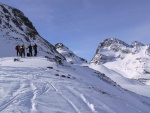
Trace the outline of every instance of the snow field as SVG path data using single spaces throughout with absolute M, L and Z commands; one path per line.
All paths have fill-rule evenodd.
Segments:
M 10 57 L 6 58 L 1 58 L 0 61 L 0 105 L 0 112 L 3 113 L 63 113 L 128 113 L 139 113 L 137 112 L 146 113 L 150 110 L 149 104 L 150 102 L 149 98 L 144 97 L 130 92 L 123 89 L 111 80 L 105 76 L 90 68 L 76 65 L 67 64 L 67 63 L 62 66 L 50 61 L 43 57 L 23 58 L 18 58 L 21 60 L 14 62 L 14 57 Z M 52 68 L 46 68 L 50 66 Z

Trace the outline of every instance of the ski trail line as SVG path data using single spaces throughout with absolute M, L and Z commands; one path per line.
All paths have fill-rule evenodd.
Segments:
M 89 108 L 90 108 L 93 113 L 98 113 L 95 109 L 94 104 L 92 104 L 87 100 L 83 94 L 76 90 L 74 90 L 79 96 L 80 94 L 80 97 L 83 101 L 84 102 L 86 103 Z M 107 110 L 108 113 L 116 113 L 116 112 L 112 110 L 114 109 L 112 109 L 103 103 L 100 102 L 101 107 L 102 111 L 103 109 Z M 73 90 L 69 88 L 71 91 Z
M 48 82 L 54 89 L 57 93 L 58 91 L 58 90 L 52 83 Z
M 31 87 L 33 92 L 33 96 L 31 100 L 32 106 L 31 111 L 36 111 L 36 105 L 35 101 L 37 94 L 37 90 L 36 86 L 32 83 L 31 82 Z
M 91 110 L 93 113 L 97 113 L 97 111 L 95 109 L 93 104 L 89 103 L 89 101 L 85 98 L 83 94 L 79 95 L 81 96 L 81 98 L 87 105 Z
M 44 93 L 48 92 L 50 86 L 49 82 L 46 82 L 46 84 L 41 94 L 46 94 Z
M 57 93 L 58 91 L 58 94 L 68 102 L 73 108 L 77 113 L 81 113 L 83 112 L 79 112 L 81 111 L 76 107 L 74 103 L 64 96 L 63 96 L 53 84 L 49 82 L 50 85 L 54 88 Z
M 77 113 L 81 113 L 83 112 L 79 112 L 81 111 L 76 107 L 74 103 L 67 98 L 60 94 L 68 103 L 72 106 Z
M 12 105 L 10 104 L 14 102 L 13 101 L 19 96 L 17 95 L 13 97 L 13 98 L 6 102 L 2 105 L 0 105 L 0 112 L 4 110 L 10 105 Z
M 68 89 L 69 90 L 75 95 L 77 96 L 78 95 L 81 100 L 85 103 L 85 106 L 86 104 L 89 109 L 90 110 L 92 111 L 90 112 L 97 113 L 97 111 L 95 109 L 94 104 L 90 103 L 84 96 L 83 94 L 76 90 L 71 89 L 73 88 L 67 87 Z

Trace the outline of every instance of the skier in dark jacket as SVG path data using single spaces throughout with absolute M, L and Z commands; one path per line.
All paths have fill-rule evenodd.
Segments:
M 32 56 L 32 48 L 31 44 L 30 44 L 27 49 L 29 49 L 29 56 Z
M 17 52 L 17 56 L 20 56 L 20 45 L 17 45 L 15 48 Z
M 35 45 L 37 44 L 33 45 L 34 52 L 34 56 L 37 56 L 37 45 Z

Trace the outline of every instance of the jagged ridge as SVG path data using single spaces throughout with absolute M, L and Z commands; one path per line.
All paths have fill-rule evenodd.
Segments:
M 87 59 L 86 61 L 85 59 L 80 57 L 76 55 L 70 50 L 69 49 L 69 48 L 65 46 L 65 45 L 61 43 L 57 43 L 55 46 L 56 50 L 65 57 L 67 61 L 73 64 L 75 63 L 76 64 L 87 63 Z
M 147 46 L 147 49 L 145 50 L 148 55 L 149 46 L 147 45 L 145 45 L 137 41 L 135 41 L 130 45 L 129 45 L 126 43 L 118 39 L 114 38 L 110 38 L 103 40 L 98 46 L 97 51 L 96 49 L 96 53 L 91 61 L 91 63 L 105 63 L 109 61 L 115 60 L 119 58 L 119 59 L 123 59 L 126 55 L 131 53 L 134 54 L 138 53 L 140 50 L 144 48 L 144 50 Z

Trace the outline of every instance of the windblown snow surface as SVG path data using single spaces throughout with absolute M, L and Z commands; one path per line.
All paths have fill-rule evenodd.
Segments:
M 103 74 L 99 72 L 89 68 L 88 66 L 78 65 L 74 65 L 64 62 L 63 65 L 58 65 L 57 63 L 53 62 L 48 59 L 44 57 L 17 58 L 19 61 L 14 61 L 15 57 L 9 57 L 5 58 L 0 58 L 0 112 L 3 113 L 149 113 L 150 109 L 150 101 L 149 97 L 142 96 L 142 95 L 131 92 L 122 88 L 110 79 Z

